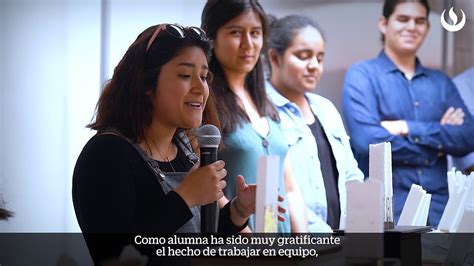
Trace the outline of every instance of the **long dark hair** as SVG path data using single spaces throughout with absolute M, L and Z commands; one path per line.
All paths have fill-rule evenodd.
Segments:
M 5 220 L 11 217 L 12 217 L 12 213 L 9 211 L 5 209 L 1 208 L 0 209 L 0 220 Z
M 88 127 L 101 132 L 109 128 L 115 128 L 133 141 L 138 142 L 144 138 L 145 132 L 152 122 L 153 104 L 150 98 L 150 92 L 154 95 L 161 67 L 171 60 L 183 49 L 190 46 L 200 47 L 209 59 L 210 51 L 210 43 L 207 37 L 201 38 L 195 34 L 191 34 L 191 29 L 185 27 L 183 39 L 176 37 L 164 30 L 160 32 L 152 42 L 147 51 L 148 43 L 159 25 L 155 25 L 148 28 L 142 32 L 128 49 L 124 56 L 115 69 L 112 79 L 106 83 L 98 102 L 96 109 L 95 120 Z M 207 103 L 214 105 L 211 93 Z M 212 114 L 205 114 L 208 120 L 212 118 Z M 212 111 L 212 107 L 206 111 Z
M 13 214 L 12 212 L 7 210 L 3 208 L 4 203 L 2 199 L 1 198 L 1 194 L 0 197 L 0 220 L 6 220 L 14 215 Z
M 252 11 L 258 14 L 262 23 L 263 35 L 263 40 L 265 41 L 268 29 L 267 17 L 261 5 L 255 0 L 208 0 L 203 10 L 201 18 L 201 26 L 207 33 L 211 40 L 215 40 L 219 28 L 234 18 L 247 12 Z M 236 130 L 242 120 L 250 121 L 249 117 L 241 107 L 237 103 L 237 97 L 230 88 L 223 69 L 213 50 L 209 66 L 214 75 L 214 80 L 212 86 L 216 99 L 216 104 L 220 122 L 222 127 L 223 134 L 226 135 Z M 252 99 L 260 116 L 268 116 L 275 121 L 279 121 L 278 113 L 267 97 L 265 89 L 264 71 L 262 59 L 259 59 L 251 72 L 247 74 L 245 81 L 245 87 Z M 265 45 L 261 50 L 265 52 Z

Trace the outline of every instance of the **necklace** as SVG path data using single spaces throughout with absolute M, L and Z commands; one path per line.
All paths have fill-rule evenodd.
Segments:
M 165 162 L 167 162 L 173 171 L 173 172 L 177 172 L 176 171 L 168 156 L 166 156 L 162 153 L 161 152 L 156 144 L 153 140 L 154 139 L 150 139 L 155 147 L 155 148 L 163 160 L 164 158 Z M 171 149 L 173 145 L 173 143 L 170 143 L 166 154 L 169 154 Z M 151 150 L 150 147 L 148 147 L 149 151 L 150 157 L 153 158 L 153 155 Z M 146 145 L 148 146 L 148 144 Z
M 174 172 L 176 172 L 175 167 L 174 169 L 173 165 L 170 160 L 168 156 L 163 156 L 163 155 L 157 148 L 157 150 L 162 157 L 162 158 L 166 159 L 165 160 L 169 165 L 173 171 Z M 168 148 L 168 152 L 169 154 L 169 150 L 170 148 Z M 171 148 L 172 144 L 170 144 L 170 146 Z

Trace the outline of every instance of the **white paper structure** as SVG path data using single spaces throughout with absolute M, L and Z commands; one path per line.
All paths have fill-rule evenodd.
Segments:
M 450 197 L 442 217 L 443 224 L 440 223 L 441 227 L 445 229 L 449 227 L 449 232 L 464 233 L 469 233 L 467 234 L 450 234 L 453 236 L 449 250 L 443 265 L 469 265 L 464 259 L 472 252 L 474 227 L 474 173 L 472 173 L 468 176 L 463 175 L 461 172 L 455 172 L 454 169 L 448 173 L 448 185 L 450 193 Z M 449 204 L 453 194 L 453 202 L 458 200 L 459 195 L 458 191 L 465 194 L 464 204 L 460 204 L 459 206 L 450 205 Z M 456 215 L 450 216 L 454 210 L 447 208 L 450 207 L 457 211 Z M 458 224 L 457 222 L 458 212 L 460 217 Z
M 384 230 L 384 209 L 383 202 L 381 199 L 384 193 L 382 184 L 379 180 L 370 178 L 363 182 L 356 180 L 348 181 L 346 185 L 348 197 L 347 200 L 347 210 L 346 227 L 345 231 L 349 233 L 356 232 L 361 232 L 382 233 Z
M 457 229 L 456 230 L 457 233 L 474 233 L 474 207 L 470 206 L 465 208 L 462 216 L 461 217 L 460 222 Z
M 384 190 L 385 196 L 389 197 L 393 196 L 392 173 L 391 147 L 390 142 L 383 142 L 385 143 L 371 144 L 369 146 L 369 178 L 375 178 L 381 181 L 384 186 Z
M 277 230 L 278 217 L 277 219 L 278 204 L 279 170 L 279 156 L 263 156 L 259 158 L 257 169 L 257 180 L 256 203 L 256 223 L 255 232 L 270 233 L 277 233 L 278 229 Z
M 430 204 L 432 195 L 428 193 L 426 193 L 423 197 L 420 206 L 419 211 L 415 217 L 414 226 L 426 226 L 427 224 L 429 212 Z
M 369 178 L 379 180 L 384 188 L 384 193 L 380 199 L 384 204 L 384 222 L 394 223 L 393 214 L 393 195 L 392 172 L 392 168 L 391 145 L 388 141 L 383 143 L 373 144 L 369 145 Z
M 473 226 L 474 222 L 474 216 L 473 212 L 474 206 L 474 173 L 467 177 L 457 170 L 457 173 L 454 169 L 447 173 L 448 177 L 448 182 L 449 198 L 439 224 L 438 226 L 438 230 L 446 232 L 474 232 Z
M 414 184 L 412 185 L 399 218 L 398 225 L 401 226 L 426 226 L 430 204 L 431 194 L 427 193 L 421 186 Z

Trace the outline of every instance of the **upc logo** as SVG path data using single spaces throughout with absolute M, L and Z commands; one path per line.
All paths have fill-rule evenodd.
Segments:
M 446 9 L 444 10 L 443 11 L 440 18 L 441 24 L 445 30 L 452 32 L 456 32 L 462 29 L 464 26 L 466 22 L 466 17 L 462 9 L 460 9 L 462 16 L 461 20 L 458 24 L 458 18 L 454 11 L 452 6 L 449 11 L 449 17 L 453 23 L 454 24 L 449 24 L 446 22 L 444 14 L 445 14 Z

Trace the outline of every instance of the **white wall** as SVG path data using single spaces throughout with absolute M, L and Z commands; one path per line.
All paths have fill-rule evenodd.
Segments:
M 137 0 L 136 1 L 124 0 L 112 1 L 111 10 L 110 54 L 110 61 L 108 62 L 109 70 L 109 77 L 113 74 L 113 69 L 118 63 L 128 48 L 140 33 L 149 26 L 164 23 L 177 23 L 186 26 L 200 26 L 201 12 L 206 0 Z
M 3 112 L 4 106 L 1 99 L 4 99 L 4 91 L 3 87 L 4 79 L 4 64 L 1 62 L 4 62 L 4 45 L 2 40 L 4 35 L 3 36 L 4 30 L 4 23 L 5 14 L 4 16 L 5 4 L 3 1 L 0 1 L 0 206 L 2 206 L 2 196 L 4 192 L 4 168 L 2 162 L 5 160 L 4 157 L 5 152 L 4 151 L 1 140 L 4 139 L 3 132 L 5 131 L 3 119 Z
M 6 222 L 0 222 L 0 231 L 19 232 L 59 232 L 77 230 L 74 219 L 70 218 L 73 211 L 71 201 L 71 176 L 74 163 L 81 148 L 92 133 L 84 127 L 92 116 L 99 89 L 99 32 L 100 0 L 69 0 L 65 1 L 37 0 L 2 0 L 2 28 L 1 35 L 2 67 L 1 107 L 2 136 L 0 142 L 2 157 L 0 164 L 3 196 L 8 208 L 15 212 L 15 217 Z
M 94 133 L 84 127 L 91 120 L 100 90 L 100 46 L 101 0 L 2 0 L 0 8 L 0 96 L 0 191 L 8 209 L 15 211 L 15 216 L 8 221 L 0 221 L 0 232 L 56 232 L 79 231 L 71 201 L 71 178 L 75 162 L 83 146 Z M 148 26 L 165 22 L 176 22 L 186 25 L 199 25 L 201 13 L 188 11 L 202 9 L 204 1 L 185 0 L 177 1 L 172 0 L 158 1 L 147 0 L 133 1 L 114 0 L 110 4 L 110 32 L 110 46 L 107 53 L 108 78 L 112 75 L 113 69 L 138 34 Z

